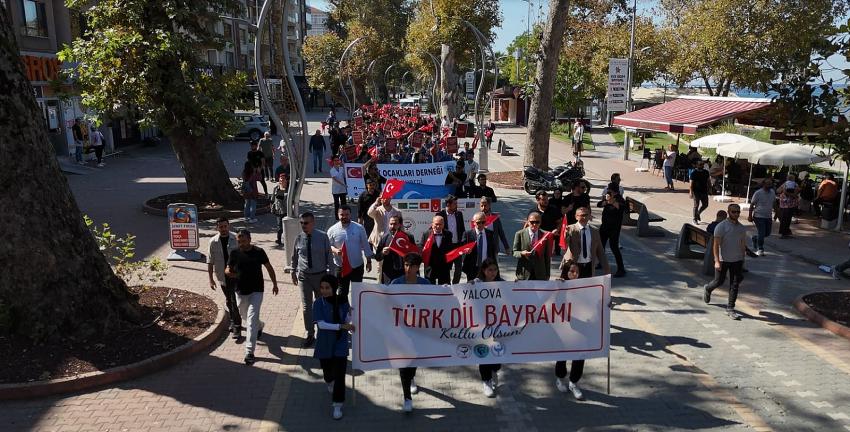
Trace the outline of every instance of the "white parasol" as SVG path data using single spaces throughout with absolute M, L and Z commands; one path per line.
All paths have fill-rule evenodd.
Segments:
M 734 144 L 759 142 L 746 136 L 732 133 L 720 133 L 703 137 L 690 142 L 689 146 L 706 149 L 715 149 L 722 146 Z
M 746 159 L 753 154 L 774 148 L 775 146 L 769 143 L 755 140 L 744 137 L 748 140 L 742 140 L 737 143 L 723 145 L 717 148 L 716 153 L 724 158 L 729 157 L 736 159 Z M 753 165 L 751 162 L 750 167 L 749 180 L 747 184 L 746 202 L 748 203 L 749 198 L 750 186 L 752 182 L 752 171 Z M 725 168 L 725 158 L 724 160 L 724 170 Z M 725 186 L 724 193 L 725 195 Z M 725 182 L 725 174 L 724 179 Z
M 755 163 L 763 165 L 780 166 L 807 165 L 825 161 L 829 159 L 825 154 L 823 150 L 818 150 L 811 146 L 797 143 L 776 145 L 772 148 L 749 155 L 748 159 L 751 163 Z

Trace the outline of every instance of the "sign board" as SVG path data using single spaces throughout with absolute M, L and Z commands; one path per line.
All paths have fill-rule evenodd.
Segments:
M 169 233 L 170 245 L 174 252 L 168 256 L 168 260 L 201 260 L 204 256 L 196 252 L 199 247 L 198 218 L 198 213 L 197 208 L 194 204 L 184 203 L 173 203 L 168 205 L 167 210 L 167 215 L 169 226 Z
M 415 183 L 429 185 L 444 185 L 447 174 L 455 169 L 456 165 L 456 161 L 449 161 L 445 162 L 416 164 L 385 164 L 381 163 L 377 164 L 378 171 L 384 178 L 397 178 L 409 183 Z M 345 167 L 347 190 L 349 197 L 355 198 L 365 191 L 365 186 L 363 165 L 358 163 L 346 163 Z
M 608 83 L 607 92 L 607 111 L 626 111 L 628 80 L 629 58 L 610 58 L 609 63 Z
M 473 72 L 466 72 L 465 77 L 465 91 L 468 95 L 469 94 L 475 93 L 475 73 Z
M 417 131 L 412 133 L 409 138 L 409 142 L 412 147 L 418 149 L 424 144 L 425 140 L 425 134 Z
M 463 138 L 467 137 L 468 123 L 458 122 L 456 125 L 456 136 L 459 137 Z
M 458 140 L 456 136 L 449 136 L 451 137 L 446 137 L 446 152 L 449 154 L 456 154 L 458 151 Z
M 355 126 L 357 129 L 362 128 L 364 122 L 362 116 L 359 116 L 354 118 L 354 122 Z
M 393 206 L 397 209 L 402 212 L 404 221 L 403 223 L 405 231 L 414 236 L 414 239 L 419 242 L 423 234 L 430 228 L 434 214 L 445 207 L 444 197 L 440 198 L 424 199 L 404 199 L 405 193 L 403 188 L 393 201 Z M 464 231 L 470 228 L 468 225 L 475 213 L 479 211 L 480 198 L 463 198 L 458 200 L 458 209 L 463 215 L 465 226 L 458 228 Z
M 385 148 L 387 153 L 389 154 L 393 154 L 397 152 L 398 150 L 398 140 L 394 138 L 387 138 L 386 141 Z
M 359 130 L 354 130 L 352 133 L 352 137 L 354 145 L 357 146 L 362 145 L 364 137 L 364 135 L 363 131 Z
M 343 149 L 346 159 L 350 161 L 356 159 L 357 157 L 357 147 L 354 145 L 346 145 Z
M 352 283 L 353 318 L 357 331 L 353 336 L 353 368 L 365 371 L 407 367 L 436 367 L 480 364 L 546 362 L 607 357 L 610 345 L 610 275 L 564 281 L 526 281 L 444 285 L 411 285 L 397 286 L 362 283 Z

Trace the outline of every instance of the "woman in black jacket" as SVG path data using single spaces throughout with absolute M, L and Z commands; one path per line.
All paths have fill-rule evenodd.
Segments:
M 605 195 L 603 200 L 598 203 L 596 207 L 602 207 L 602 221 L 599 230 L 600 237 L 603 249 L 605 248 L 606 244 L 610 241 L 611 250 L 615 258 L 617 266 L 617 270 L 613 277 L 623 277 L 626 273 L 619 245 L 619 237 L 622 225 L 623 213 L 626 209 L 624 200 L 619 194 L 617 185 L 612 183 L 608 185 L 608 191 Z

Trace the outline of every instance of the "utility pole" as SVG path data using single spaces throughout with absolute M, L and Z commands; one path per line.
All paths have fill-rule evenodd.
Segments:
M 632 88 L 633 74 L 634 56 L 635 34 L 636 10 L 636 6 L 637 0 L 633 0 L 633 5 L 630 38 L 630 44 L 628 62 L 628 79 L 626 109 L 626 114 L 632 110 Z M 623 160 L 629 160 L 629 152 L 630 132 L 626 128 L 624 146 L 624 153 Z
M 526 37 L 526 47 L 524 55 L 526 60 L 525 71 L 525 88 L 526 88 L 524 105 L 525 107 L 524 113 L 526 126 L 528 125 L 529 115 L 529 98 L 530 80 L 529 76 L 530 70 L 528 56 L 531 52 L 530 47 L 531 40 L 530 25 L 530 15 L 532 0 L 524 0 L 527 4 L 527 17 L 526 22 L 527 26 Z

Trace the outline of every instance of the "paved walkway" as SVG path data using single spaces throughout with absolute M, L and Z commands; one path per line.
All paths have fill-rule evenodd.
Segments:
M 626 227 L 622 241 L 629 276 L 614 281 L 615 307 L 612 317 L 611 395 L 606 395 L 605 360 L 589 360 L 582 383 L 588 401 L 580 403 L 554 390 L 552 364 L 508 365 L 504 370 L 496 399 L 483 397 L 475 368 L 421 369 L 416 380 L 423 389 L 415 398 L 416 409 L 412 415 L 400 414 L 401 393 L 396 371 L 369 372 L 356 377 L 356 389 L 349 388 L 345 419 L 341 423 L 330 420 L 329 398 L 310 350 L 301 350 L 300 299 L 295 287 L 283 281 L 279 297 L 266 296 L 262 314 L 267 325 L 254 368 L 241 365 L 242 347 L 228 339 L 203 354 L 170 369 L 109 388 L 58 397 L 0 404 L 3 430 L 73 431 L 78 430 L 166 430 L 185 431 L 230 430 L 391 430 L 583 430 L 850 430 L 850 373 L 848 343 L 798 318 L 788 308 L 789 300 L 806 291 L 845 288 L 847 281 L 834 281 L 790 253 L 821 259 L 846 255 L 846 239 L 834 240 L 830 235 L 809 239 L 802 233 L 791 243 L 769 242 L 767 257 L 749 261 L 739 306 L 747 315 L 743 321 L 730 321 L 721 311 L 726 296 L 719 289 L 711 306 L 702 304 L 699 287 L 707 279 L 698 274 L 696 261 L 675 260 L 670 253 L 679 226 L 689 219 L 690 205 L 686 193 L 656 193 L 662 179 L 632 172 L 635 162 L 618 161 L 609 136 L 593 134 L 597 150 L 584 156 L 590 180 L 601 185 L 613 171 L 622 172 L 626 189 L 668 220 L 661 225 L 670 232 L 664 239 L 639 239 Z M 80 207 L 97 221 L 108 221 L 117 231 L 137 234 L 140 256 L 166 256 L 168 244 L 164 219 L 143 214 L 139 204 L 150 196 L 179 191 L 184 187 L 179 168 L 169 148 L 132 149 L 95 174 L 68 177 Z M 498 189 L 500 211 L 507 231 L 516 230 L 533 200 L 522 191 Z M 173 264 L 164 285 L 208 293 L 205 264 Z M 521 170 L 525 130 L 500 127 L 496 137 L 505 139 L 520 154 L 503 158 L 490 153 L 490 171 Z M 329 225 L 328 177 L 310 176 L 301 205 L 324 216 L 319 225 Z M 274 247 L 273 220 L 267 215 L 254 225 L 256 243 L 268 251 L 282 281 L 283 251 Z M 219 147 L 232 175 L 237 173 L 248 143 L 225 143 Z M 550 151 L 553 164 L 571 157 L 565 144 L 553 141 Z M 499 257 L 507 275 L 513 272 L 514 259 Z M 212 224 L 204 223 L 203 237 L 212 235 Z

